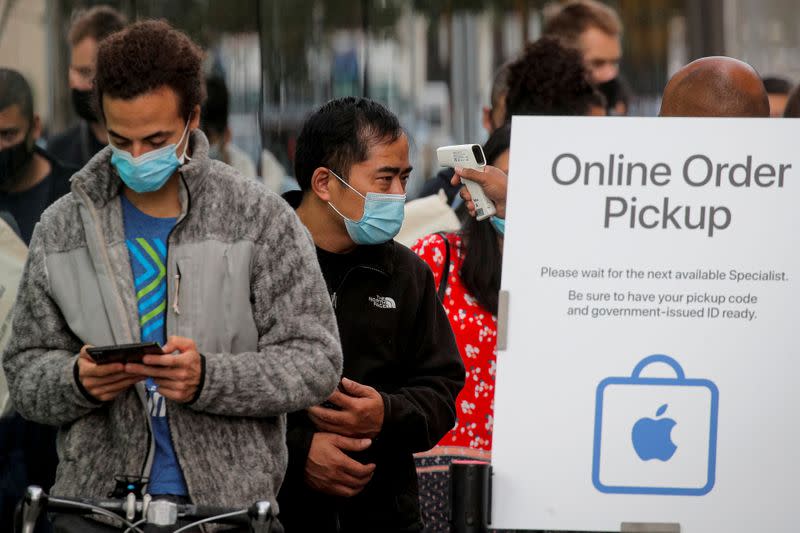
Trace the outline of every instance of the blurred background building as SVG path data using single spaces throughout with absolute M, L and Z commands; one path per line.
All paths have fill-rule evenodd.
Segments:
M 207 71 L 224 76 L 231 93 L 231 127 L 235 143 L 259 162 L 262 148 L 270 150 L 291 173 L 294 140 L 305 115 L 315 106 L 333 97 L 354 94 L 378 99 L 397 113 L 413 140 L 413 164 L 417 170 L 408 194 L 412 197 L 424 179 L 434 174 L 434 147 L 447 143 L 482 142 L 485 136 L 480 119 L 481 106 L 488 104 L 490 83 L 495 69 L 540 35 L 549 0 L 123 0 L 101 2 L 86 0 L 0 0 L 0 65 L 20 70 L 34 85 L 37 108 L 50 132 L 61 131 L 74 120 L 67 82 L 69 55 L 66 33 L 75 10 L 103 3 L 121 9 L 130 19 L 165 18 L 188 33 L 208 50 Z M 656 115 L 660 93 L 670 74 L 693 58 L 719 53 L 749 61 L 763 75 L 780 75 L 795 83 L 800 80 L 800 5 L 794 0 L 618 0 L 606 2 L 618 10 L 624 23 L 622 72 L 635 93 L 628 113 L 634 115 Z

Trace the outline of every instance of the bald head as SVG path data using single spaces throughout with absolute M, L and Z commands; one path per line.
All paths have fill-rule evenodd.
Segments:
M 696 60 L 684 67 L 671 78 L 664 91 L 660 113 L 661 116 L 704 117 L 769 117 L 770 113 L 769 100 L 761 78 L 751 66 L 741 61 L 726 57 L 707 57 Z

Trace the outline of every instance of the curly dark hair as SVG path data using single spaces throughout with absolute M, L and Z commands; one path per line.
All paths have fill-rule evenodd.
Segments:
M 205 95 L 205 83 L 202 69 L 203 53 L 200 47 L 181 31 L 175 29 L 164 20 L 148 20 L 135 23 L 101 41 L 98 49 L 96 77 L 94 83 L 95 105 L 100 117 L 104 117 L 102 103 L 104 93 L 114 98 L 129 100 L 167 85 L 179 95 L 181 115 L 188 120 L 195 108 L 203 102 Z
M 508 83 L 509 87 L 506 99 L 506 115 L 508 120 L 514 115 L 585 115 L 594 100 L 594 88 L 587 79 L 580 52 L 563 46 L 558 39 L 551 37 L 544 37 L 527 45 L 522 55 L 510 67 Z

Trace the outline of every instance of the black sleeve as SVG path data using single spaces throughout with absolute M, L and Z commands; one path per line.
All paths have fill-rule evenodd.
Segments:
M 302 484 L 304 479 L 304 471 L 310 449 L 313 436 L 316 430 L 306 411 L 296 411 L 287 415 L 287 432 L 288 464 L 285 484 Z
M 465 380 L 465 370 L 446 314 L 437 297 L 433 276 L 428 267 L 420 270 L 418 281 L 422 288 L 416 314 L 409 332 L 410 341 L 407 345 L 410 364 L 409 377 L 405 385 L 391 394 L 382 392 L 385 410 L 383 427 L 375 442 L 375 446 L 399 448 L 412 453 L 431 449 L 455 425 L 455 399 L 463 387 Z

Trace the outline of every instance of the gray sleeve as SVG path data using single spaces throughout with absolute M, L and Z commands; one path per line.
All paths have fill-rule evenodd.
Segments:
M 310 236 L 292 209 L 277 197 L 273 197 L 272 215 L 264 223 L 266 236 L 257 247 L 252 268 L 251 291 L 253 312 L 259 336 L 258 352 L 233 354 L 221 353 L 204 353 L 206 364 L 205 380 L 199 395 L 191 407 L 197 410 L 228 416 L 274 416 L 304 409 L 323 402 L 335 389 L 342 371 L 342 354 L 335 317 Z
M 10 397 L 15 409 L 24 417 L 35 422 L 52 425 L 61 425 L 74 421 L 100 405 L 91 401 L 82 394 L 74 377 L 73 368 L 82 345 L 80 341 L 69 329 L 58 307 L 49 294 L 48 276 L 45 264 L 45 254 L 42 240 L 43 226 L 39 222 L 34 231 L 14 310 L 11 338 L 3 354 L 3 365 L 8 383 Z

